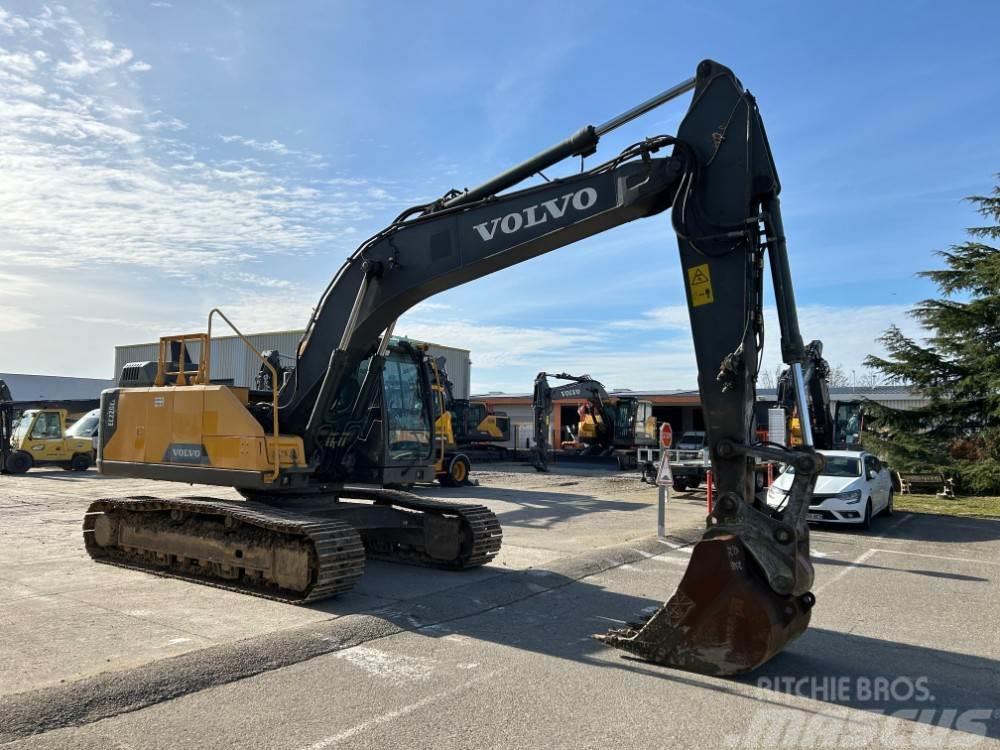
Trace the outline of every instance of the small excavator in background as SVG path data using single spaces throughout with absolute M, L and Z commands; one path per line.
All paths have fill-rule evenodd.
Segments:
M 553 401 L 561 399 L 575 399 L 581 401 L 578 411 L 580 417 L 575 440 L 587 455 L 615 456 L 621 469 L 636 467 L 636 447 L 656 445 L 656 421 L 652 414 L 652 402 L 625 395 L 609 395 L 602 384 L 588 375 L 576 376 L 565 373 L 551 374 L 541 371 L 534 381 L 533 406 L 534 445 L 531 452 L 531 461 L 536 470 L 543 472 L 548 471 L 550 447 L 549 438 Z M 548 380 L 550 378 L 571 381 L 565 385 L 551 387 Z
M 785 410 L 786 433 L 789 445 L 801 445 L 803 417 L 808 420 L 812 430 L 813 446 L 817 449 L 832 449 L 834 445 L 834 425 L 829 394 L 829 382 L 830 366 L 822 356 L 823 344 L 818 340 L 814 340 L 805 346 L 805 361 L 803 365 L 803 376 L 808 398 L 808 413 L 804 415 L 797 406 L 792 368 L 785 368 L 778 377 L 776 406 Z
M 495 444 L 508 441 L 510 437 L 510 419 L 505 413 L 493 411 L 485 402 L 471 401 L 467 399 L 459 399 L 454 396 L 453 384 L 448 375 L 446 357 L 440 356 L 433 360 L 443 392 L 445 409 L 451 414 L 451 419 L 454 445 L 462 449 L 492 448 L 494 452 L 498 451 Z
M 768 262 L 775 296 L 783 362 L 790 364 L 799 413 L 808 413 L 802 370 L 806 356 L 798 324 L 779 200 L 780 184 L 756 101 L 727 67 L 705 59 L 692 77 L 598 126 L 590 126 L 471 190 L 449 192 L 438 200 L 412 207 L 361 245 L 337 272 L 315 307 L 288 373 L 279 378 L 278 371 L 237 332 L 271 372 L 270 388 L 247 389 L 211 383 L 208 376 L 212 322 L 226 315 L 213 309 L 205 333 L 163 337 L 151 384 L 106 390 L 102 395 L 98 466 L 107 475 L 235 487 L 246 501 L 198 497 L 117 497 L 92 502 L 82 527 L 87 551 L 95 560 L 292 602 L 310 602 L 349 589 L 362 573 L 365 557 L 453 568 L 482 566 L 498 553 L 502 534 L 498 518 L 484 505 L 443 502 L 386 487 L 435 476 L 434 394 L 421 351 L 391 345 L 394 323 L 406 310 L 434 295 L 624 224 L 666 212 L 677 237 L 717 496 L 702 539 L 693 547 L 688 568 L 672 597 L 643 623 L 600 634 L 599 640 L 649 661 L 708 674 L 734 674 L 756 669 L 806 629 L 815 600 L 806 511 L 823 458 L 815 452 L 808 420 L 804 420 L 802 445 L 795 449 L 756 442 L 752 429 L 763 327 L 764 267 Z M 511 188 L 569 158 L 591 156 L 602 136 L 672 99 L 694 92 L 677 134 L 647 137 L 594 167 L 517 190 Z M 753 465 L 758 457 L 795 465 L 787 503 L 780 511 L 754 506 Z M 190 342 L 200 350 L 199 362 L 188 365 L 183 350 Z

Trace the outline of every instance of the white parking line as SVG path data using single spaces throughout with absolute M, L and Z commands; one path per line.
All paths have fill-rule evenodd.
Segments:
M 911 556 L 934 559 L 952 561 L 963 562 L 980 565 L 1000 566 L 1000 562 L 987 560 L 959 557 L 938 555 L 923 553 L 909 552 L 905 550 L 896 550 L 877 548 L 872 551 L 908 556 Z
M 869 549 L 860 555 L 843 569 L 830 579 L 814 590 L 813 594 L 817 594 L 830 585 L 843 577 L 863 563 L 878 551 L 874 549 Z
M 453 688 L 424 698 L 397 710 L 384 714 L 343 731 L 320 740 L 312 745 L 307 746 L 304 750 L 322 750 L 342 742 L 370 728 L 387 723 L 418 710 L 436 701 L 464 692 L 476 684 L 493 678 L 499 672 L 492 672 L 467 681 L 460 685 Z
M 658 542 L 668 547 L 672 550 L 685 554 L 690 555 L 694 544 L 690 544 L 679 545 L 662 539 Z

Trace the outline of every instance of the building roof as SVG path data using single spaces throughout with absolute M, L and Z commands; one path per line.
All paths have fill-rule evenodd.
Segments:
M 919 405 L 927 399 L 911 386 L 889 386 L 859 387 L 834 387 L 829 389 L 830 401 L 855 401 L 868 400 L 894 404 L 901 408 L 903 404 Z M 612 396 L 630 396 L 652 401 L 656 404 L 662 405 L 700 403 L 700 395 L 698 390 L 644 390 L 614 389 L 608 393 Z M 531 401 L 533 394 L 529 392 L 510 393 L 498 392 L 489 392 L 474 395 L 469 398 L 490 402 L 518 402 Z M 765 389 L 757 389 L 758 401 L 773 401 L 777 396 L 776 388 Z
M 828 389 L 831 400 L 841 401 L 862 400 L 883 401 L 887 400 L 898 401 L 925 401 L 926 397 L 921 394 L 911 386 L 903 385 L 882 385 L 870 387 L 858 387 L 844 386 L 832 387 Z M 777 394 L 776 388 L 758 389 L 758 397 L 775 398 Z
M 0 373 L 0 379 L 8 385 L 13 401 L 37 401 L 50 400 L 54 401 L 99 399 L 102 390 L 116 386 L 116 381 L 103 379 L 10 373 Z
M 305 333 L 305 329 L 287 329 L 289 330 L 255 332 L 246 334 L 247 337 L 264 336 L 277 336 L 292 335 L 300 339 Z M 438 349 L 445 349 L 470 353 L 469 349 L 411 338 L 403 334 L 393 336 L 396 338 L 417 343 L 427 344 Z M 116 345 L 115 350 L 142 347 L 158 347 L 159 341 L 154 342 L 144 342 Z M 213 335 L 213 341 L 237 339 L 237 335 L 231 334 L 224 335 Z

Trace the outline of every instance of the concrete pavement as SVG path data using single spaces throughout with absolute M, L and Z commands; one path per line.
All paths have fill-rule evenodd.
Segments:
M 530 568 L 509 566 L 479 580 L 438 588 L 430 584 L 418 594 L 360 614 L 329 613 L 322 619 L 107 674 L 0 698 L 0 740 L 14 740 L 13 748 L 198 747 L 351 748 L 412 747 L 459 748 L 491 747 L 1000 747 L 1000 646 L 995 627 L 1000 608 L 1000 522 L 898 514 L 867 533 L 821 529 L 814 532 L 818 603 L 808 632 L 755 675 L 735 680 L 707 678 L 629 660 L 591 640 L 590 635 L 655 607 L 674 589 L 690 553 L 679 539 L 667 545 L 640 535 L 617 545 L 570 555 L 553 547 L 530 547 L 533 555 L 553 557 Z M 504 523 L 511 537 L 547 526 L 557 548 L 572 529 L 584 539 L 606 522 L 610 535 L 625 533 L 624 514 L 656 520 L 649 503 L 630 511 L 627 491 L 605 511 L 592 507 L 582 516 L 577 509 L 608 493 L 596 478 L 569 478 L 567 508 L 530 499 L 539 515 L 515 518 L 529 506 L 506 499 L 516 523 Z M 693 537 L 702 508 L 675 503 L 673 519 Z M 379 574 L 406 587 L 414 582 L 392 565 Z
M 81 528 L 83 514 L 89 502 L 100 497 L 132 495 L 208 495 L 237 499 L 236 492 L 223 488 L 104 478 L 93 472 L 34 471 L 24 476 L 0 478 L 0 630 L 14 647 L 0 650 L 0 696 L 58 685 L 109 671 L 128 669 L 196 650 L 364 612 L 373 612 L 414 598 L 482 582 L 503 572 L 541 566 L 560 558 L 649 536 L 655 532 L 655 490 L 639 482 L 636 475 L 594 473 L 583 470 L 541 475 L 526 467 L 506 465 L 477 472 L 481 485 L 453 489 L 421 488 L 421 492 L 438 497 L 487 503 L 499 516 L 505 532 L 502 553 L 487 567 L 458 573 L 370 562 L 360 583 L 348 594 L 307 607 L 296 607 L 180 581 L 93 563 L 83 549 Z M 701 503 L 678 503 L 677 528 L 697 529 L 702 521 Z

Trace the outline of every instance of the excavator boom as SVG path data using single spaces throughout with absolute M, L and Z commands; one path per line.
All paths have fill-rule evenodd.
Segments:
M 428 297 L 626 223 L 668 211 L 678 241 L 718 500 L 675 596 L 643 626 L 601 635 L 603 641 L 655 662 L 703 672 L 729 674 L 755 668 L 806 627 L 813 598 L 805 513 L 821 460 L 806 429 L 800 451 L 752 443 L 755 384 L 763 335 L 762 293 L 765 254 L 769 261 L 781 332 L 781 355 L 791 367 L 797 405 L 807 414 L 802 374 L 805 353 L 797 322 L 778 196 L 780 186 L 756 102 L 727 67 L 706 59 L 693 77 L 598 127 L 591 126 L 478 187 L 408 210 L 358 248 L 335 275 L 312 315 L 289 372 L 270 365 L 273 394 L 234 394 L 222 386 L 188 385 L 181 364 L 176 388 L 167 388 L 170 409 L 197 409 L 196 403 L 221 405 L 230 431 L 210 438 L 225 451 L 178 439 L 126 421 L 146 419 L 164 399 L 162 362 L 155 388 L 107 392 L 103 405 L 100 468 L 107 473 L 234 485 L 257 502 L 249 511 L 213 503 L 148 501 L 94 508 L 85 526 L 90 553 L 120 555 L 142 548 L 148 565 L 176 565 L 187 576 L 247 579 L 246 566 L 228 558 L 227 529 L 253 528 L 247 539 L 279 539 L 289 564 L 267 557 L 267 544 L 248 587 L 282 585 L 283 597 L 305 601 L 348 586 L 361 571 L 352 528 L 359 530 L 367 554 L 467 567 L 488 561 L 499 548 L 499 525 L 482 506 L 451 507 L 385 489 L 352 486 L 360 476 L 398 483 L 419 475 L 433 425 L 429 382 L 405 352 L 391 349 L 390 337 L 398 316 Z M 676 136 L 649 137 L 587 171 L 509 193 L 518 183 L 568 157 L 591 155 L 603 134 L 692 89 L 693 99 Z M 266 504 L 288 493 L 309 490 L 374 501 L 374 506 L 350 506 L 332 526 L 316 526 L 300 515 L 267 515 Z M 757 456 L 794 464 L 796 472 L 786 507 L 777 515 L 755 506 L 752 465 Z M 257 456 L 253 470 L 236 471 L 224 464 L 235 454 Z M 162 429 L 199 429 L 210 420 L 190 420 L 185 414 Z M 165 446 L 164 454 L 135 454 L 139 432 L 148 445 Z M 403 464 L 389 468 L 385 453 L 392 452 Z M 309 561 L 323 558 L 327 567 L 316 572 Z M 155 512 L 155 530 L 142 517 Z M 203 555 L 218 555 L 209 566 Z
M 572 398 L 582 400 L 596 406 L 598 410 L 602 410 L 604 404 L 608 402 L 609 396 L 603 385 L 588 375 L 574 376 L 566 373 L 552 374 L 540 372 L 534 381 L 533 399 L 534 445 L 531 452 L 531 461 L 536 470 L 542 472 L 548 472 L 549 454 L 548 438 L 553 401 L 562 398 Z M 566 385 L 551 387 L 548 381 L 549 377 L 570 382 Z

